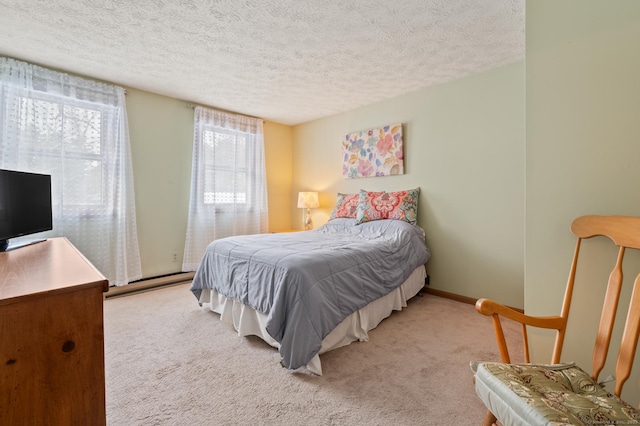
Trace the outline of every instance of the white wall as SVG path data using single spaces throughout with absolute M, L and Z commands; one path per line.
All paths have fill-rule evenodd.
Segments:
M 389 191 L 421 187 L 418 223 L 425 229 L 432 254 L 428 267 L 432 288 L 471 297 L 490 297 L 512 306 L 523 307 L 524 183 L 524 66 L 521 62 L 449 83 L 411 93 L 375 104 L 294 127 L 293 136 L 293 192 L 291 198 L 293 226 L 302 229 L 301 211 L 295 207 L 295 195 L 299 191 L 319 191 L 321 208 L 313 212 L 315 227 L 326 222 L 334 206 L 337 192 L 354 193 L 360 189 Z M 341 141 L 347 133 L 378 127 L 398 122 L 403 123 L 405 153 L 405 175 L 347 180 L 342 178 Z
M 526 222 L 525 275 L 525 307 L 528 314 L 558 315 L 576 238 L 568 230 L 574 217 L 586 214 L 640 215 L 640 200 L 638 196 L 640 141 L 640 2 L 633 0 L 559 0 L 555 1 L 529 0 L 526 12 Z M 585 258 L 577 278 L 585 278 L 584 290 L 574 301 L 569 328 L 563 359 L 576 361 L 589 371 L 598 312 L 601 308 L 601 296 L 617 250 L 608 243 L 588 240 L 582 245 Z M 547 333 L 535 333 L 532 337 L 533 361 L 548 361 L 552 342 Z M 635 373 L 625 387 L 624 398 L 636 406 L 639 399 L 638 382 L 640 362 L 636 362 Z M 640 262 L 637 254 L 628 253 L 626 257 L 638 266 Z M 626 272 L 627 280 L 632 280 L 638 270 Z M 628 287 L 621 299 L 629 300 Z M 606 369 L 603 377 L 613 371 Z

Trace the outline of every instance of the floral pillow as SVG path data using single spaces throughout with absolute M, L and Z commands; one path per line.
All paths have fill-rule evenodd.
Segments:
M 417 210 L 418 204 L 419 188 L 414 189 L 394 192 L 369 192 L 361 190 L 359 194 L 359 201 L 356 219 L 358 224 L 376 220 L 391 219 L 402 220 L 412 224 L 416 224 L 417 218 Z
M 331 214 L 330 219 L 339 218 L 356 218 L 359 201 L 359 194 L 347 194 L 337 193 L 337 199 L 336 206 Z

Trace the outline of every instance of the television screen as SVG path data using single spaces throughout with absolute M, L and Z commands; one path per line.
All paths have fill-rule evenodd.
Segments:
M 50 175 L 23 172 L 0 169 L 0 252 L 12 248 L 8 243 L 8 239 L 53 229 L 52 228 L 51 181 Z

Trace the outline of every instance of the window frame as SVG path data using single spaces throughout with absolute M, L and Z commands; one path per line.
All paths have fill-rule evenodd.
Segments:
M 252 169 L 251 165 L 256 154 L 253 149 L 249 146 L 250 134 L 246 132 L 240 131 L 233 129 L 227 129 L 213 125 L 207 125 L 202 128 L 200 152 L 199 160 L 201 164 L 200 171 L 201 175 L 200 180 L 202 183 L 197 195 L 198 199 L 198 204 L 204 209 L 210 210 L 218 214 L 231 212 L 226 207 L 234 206 L 234 213 L 243 212 L 253 212 L 257 207 L 252 201 L 252 189 L 256 181 L 256 173 Z M 236 165 L 223 165 L 207 164 L 204 144 L 206 144 L 206 136 L 207 132 L 212 133 L 212 141 L 215 143 L 216 134 L 220 134 L 230 136 L 233 140 L 234 145 L 238 143 L 238 139 L 243 138 L 245 145 L 245 150 L 244 166 L 240 167 Z M 206 202 L 206 171 L 234 173 L 234 177 L 239 173 L 245 174 L 245 192 L 241 193 L 237 192 L 233 193 L 234 201 L 218 201 Z M 245 201 L 237 201 L 239 193 L 244 195 Z M 234 146 L 235 153 L 237 153 L 238 147 Z M 214 190 L 213 195 L 214 201 L 216 192 Z
M 54 159 L 62 163 L 66 160 L 77 160 L 98 161 L 100 165 L 100 201 L 96 203 L 78 203 L 70 204 L 65 202 L 63 207 L 67 213 L 80 218 L 88 218 L 108 214 L 109 203 L 107 199 L 108 190 L 107 186 L 106 169 L 109 163 L 109 153 L 107 148 L 105 124 L 118 112 L 116 107 L 102 104 L 98 105 L 92 102 L 47 94 L 40 95 L 38 91 L 28 91 L 28 95 L 22 95 L 16 96 L 20 105 L 20 109 L 33 107 L 24 105 L 28 102 L 39 102 L 58 105 L 60 109 L 61 130 L 62 134 L 59 148 L 51 149 L 44 147 L 29 146 L 21 150 L 20 155 Z M 96 112 L 100 117 L 99 153 L 66 149 L 66 143 L 64 133 L 65 124 L 67 113 L 65 108 L 77 108 Z M 60 185 L 64 194 L 64 186 L 65 177 L 63 173 L 55 177 L 53 184 Z M 39 132 L 38 123 L 33 123 L 34 131 Z M 24 134 L 30 134 L 30 128 L 23 128 Z M 44 173 L 51 173 L 51 171 L 40 171 Z

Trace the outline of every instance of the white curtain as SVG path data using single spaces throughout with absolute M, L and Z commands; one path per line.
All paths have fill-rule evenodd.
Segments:
M 59 236 L 67 237 L 109 280 L 111 285 L 122 285 L 141 278 L 140 258 L 136 231 L 132 168 L 131 164 L 128 127 L 123 88 L 73 76 L 8 58 L 0 58 L 0 168 L 50 174 L 52 179 L 53 230 L 35 235 L 43 238 Z
M 197 106 L 194 113 L 194 136 L 191 189 L 188 223 L 182 271 L 196 271 L 207 246 L 213 240 L 234 235 L 264 233 L 268 231 L 268 223 L 266 177 L 264 158 L 263 120 L 223 112 Z

